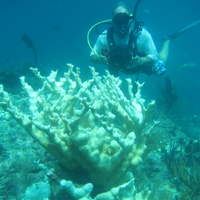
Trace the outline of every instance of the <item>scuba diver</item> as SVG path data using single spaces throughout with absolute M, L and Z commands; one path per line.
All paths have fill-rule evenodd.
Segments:
M 129 7 L 124 2 L 120 2 L 116 4 L 113 8 L 112 13 L 112 26 L 110 27 L 101 34 L 99 36 L 93 48 L 90 46 L 92 50 L 90 54 L 90 60 L 94 63 L 99 64 L 108 65 L 108 69 L 111 74 L 115 76 L 119 76 L 119 72 L 127 74 L 133 74 L 138 73 L 137 80 L 140 72 L 144 73 L 148 75 L 163 75 L 167 71 L 165 66 L 168 58 L 170 42 L 175 38 L 181 34 L 185 32 L 200 22 L 200 21 L 197 21 L 188 26 L 174 34 L 166 36 L 162 38 L 163 42 L 163 46 L 159 54 L 158 53 L 156 47 L 152 38 L 150 34 L 146 29 L 142 27 L 143 23 L 137 21 L 135 16 L 138 4 L 142 0 L 138 0 L 135 6 L 134 12 L 132 16 Z

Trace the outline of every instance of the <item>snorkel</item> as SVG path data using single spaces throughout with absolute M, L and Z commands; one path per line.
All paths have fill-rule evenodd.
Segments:
M 138 0 L 136 3 L 136 4 L 134 8 L 133 16 L 132 19 L 133 17 L 132 24 L 133 24 L 132 27 L 133 33 L 135 30 L 136 16 L 138 6 L 141 0 Z
M 90 43 L 90 34 L 93 29 L 94 28 L 95 28 L 97 33 L 102 34 L 104 33 L 100 33 L 97 31 L 97 27 L 103 24 L 110 24 L 111 26 L 113 25 L 112 22 L 114 20 L 110 19 L 109 20 L 105 20 L 97 23 L 92 26 L 89 30 L 87 34 L 87 41 L 90 48 L 95 54 L 95 55 L 99 56 L 97 52 L 93 49 Z M 135 5 L 133 15 L 128 16 L 131 20 L 132 18 L 132 30 L 135 31 L 136 15 L 138 6 L 141 0 L 138 0 Z M 122 32 L 124 31 L 123 28 L 124 28 L 123 26 L 121 30 Z
M 141 0 L 138 0 L 136 3 L 133 14 L 133 18 L 135 21 L 136 17 L 137 9 L 139 4 Z

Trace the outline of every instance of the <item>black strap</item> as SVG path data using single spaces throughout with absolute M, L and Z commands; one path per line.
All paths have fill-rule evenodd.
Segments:
M 114 27 L 112 26 L 108 28 L 107 31 L 107 41 L 110 48 L 113 46 L 116 46 L 114 40 L 113 35 L 114 31 Z
M 131 32 L 128 46 L 127 48 L 129 52 L 129 55 L 121 58 L 125 58 L 125 60 L 121 63 L 125 63 L 121 65 L 118 65 L 121 67 L 117 67 L 119 66 L 111 64 L 113 63 L 111 58 L 113 54 L 112 55 L 112 50 L 116 50 L 117 48 L 116 44 L 115 43 L 113 35 L 114 31 L 114 27 L 113 26 L 107 29 L 107 41 L 109 45 L 110 51 L 107 58 L 109 57 L 110 61 L 109 66 L 110 68 L 114 68 L 115 70 L 119 70 L 123 73 L 128 74 L 132 74 L 136 73 L 144 69 L 146 67 L 144 66 L 140 66 L 132 68 L 127 68 L 128 65 L 131 58 L 130 53 L 131 51 L 131 54 L 134 58 L 136 55 L 140 55 L 137 50 L 137 38 L 140 33 L 141 30 L 142 32 L 142 27 L 141 27 L 139 22 L 136 22 L 136 26 L 133 32 L 132 30 Z M 139 76 L 139 72 L 137 78 L 138 81 Z M 119 58 L 118 55 L 117 57 Z M 124 53 L 123 55 L 125 55 Z M 103 53 L 103 50 L 102 51 Z

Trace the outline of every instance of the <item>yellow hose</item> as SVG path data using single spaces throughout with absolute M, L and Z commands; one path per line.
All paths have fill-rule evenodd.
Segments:
M 111 19 L 107 20 L 105 20 L 97 23 L 92 26 L 89 30 L 87 34 L 87 41 L 90 48 L 98 57 L 99 55 L 97 53 L 92 47 L 90 43 L 89 37 L 90 35 L 91 30 L 98 25 L 101 24 L 108 22 L 111 22 L 113 20 Z

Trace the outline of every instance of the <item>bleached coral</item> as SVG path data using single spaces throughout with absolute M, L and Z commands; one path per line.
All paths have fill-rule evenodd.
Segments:
M 37 69 L 31 68 L 36 77 L 42 82 L 42 86 L 38 91 L 34 91 L 32 87 L 26 83 L 24 77 L 20 78 L 22 86 L 29 96 L 30 110 L 31 114 L 29 115 L 20 112 L 12 103 L 8 94 L 3 89 L 2 84 L 0 87 L 0 106 L 14 118 L 38 143 L 50 153 L 67 168 L 72 169 L 80 165 L 89 170 L 91 179 L 94 183 L 101 184 L 109 188 L 113 187 L 113 184 L 117 185 L 123 183 L 125 174 L 139 164 L 142 160 L 142 155 L 146 148 L 146 137 L 150 131 L 142 131 L 149 120 L 154 101 L 148 104 L 146 109 L 144 105 L 144 99 L 141 98 L 140 91 L 142 86 L 137 82 L 137 92 L 135 96 L 132 92 L 132 86 L 130 78 L 127 80 L 128 86 L 128 92 L 130 99 L 127 99 L 120 88 L 121 80 L 112 76 L 106 70 L 106 76 L 100 77 L 91 66 L 93 78 L 83 83 L 79 76 L 81 71 L 74 72 L 73 65 L 68 64 L 69 68 L 68 72 L 64 74 L 65 77 L 56 82 L 57 71 L 52 71 L 48 77 L 43 77 Z
M 80 188 L 76 188 L 73 183 L 74 182 L 63 180 L 60 183 L 60 185 L 65 188 L 66 191 L 73 197 L 78 200 L 143 200 L 147 200 L 151 192 L 147 187 L 147 190 L 146 191 L 138 192 L 136 191 L 134 183 L 134 178 L 129 181 L 123 184 L 113 188 L 109 191 L 104 193 L 99 194 L 93 199 L 89 196 L 90 193 L 92 189 L 92 185 L 90 184 L 89 183 Z
M 62 179 L 62 180 L 58 178 L 58 177 L 54 172 L 56 171 L 52 168 L 53 169 L 48 169 L 45 165 L 41 164 L 38 163 L 38 168 L 39 168 L 46 171 L 47 173 L 46 179 L 46 183 L 48 179 L 49 178 L 53 180 L 58 183 L 59 183 L 60 186 L 64 188 L 67 193 L 75 199 L 78 200 L 147 200 L 149 196 L 151 193 L 150 189 L 147 187 L 142 190 L 138 192 L 136 188 L 135 187 L 135 180 L 131 172 L 129 172 L 126 174 L 124 183 L 116 187 L 114 187 L 110 190 L 106 192 L 99 194 L 95 197 L 91 199 L 90 193 L 91 193 L 93 189 L 93 185 L 90 183 L 80 186 L 78 186 L 71 181 L 69 181 Z M 27 188 L 26 193 L 31 189 Z

